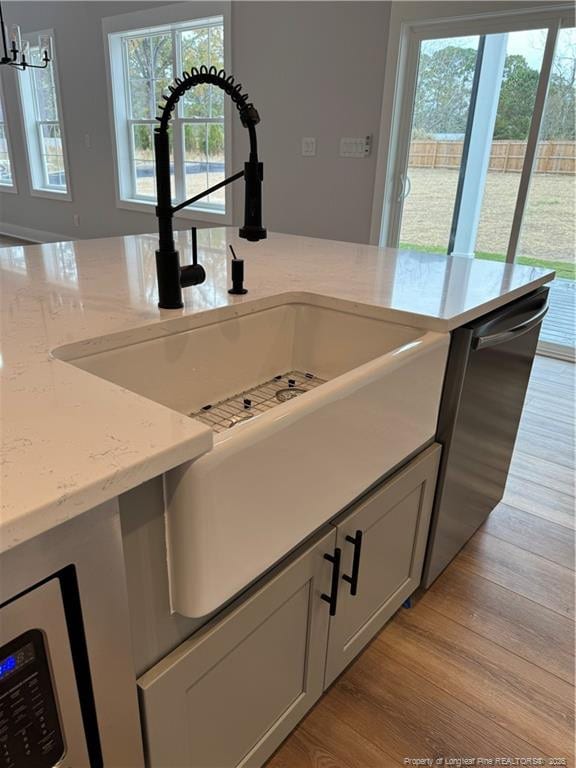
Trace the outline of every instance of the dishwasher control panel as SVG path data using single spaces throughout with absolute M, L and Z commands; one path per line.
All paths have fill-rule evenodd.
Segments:
M 65 747 L 43 632 L 37 629 L 29 629 L 0 648 L 0 767 L 5 768 L 51 768 L 57 764 L 65 753 Z

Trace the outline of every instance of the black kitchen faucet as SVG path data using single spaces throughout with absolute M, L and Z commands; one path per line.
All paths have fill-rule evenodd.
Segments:
M 173 232 L 173 215 L 178 211 L 236 180 L 245 177 L 245 209 L 244 224 L 239 231 L 239 236 L 250 241 L 257 241 L 267 238 L 266 229 L 262 227 L 262 196 L 263 164 L 258 160 L 256 126 L 260 120 L 258 113 L 253 104 L 248 102 L 248 94 L 243 94 L 241 84 L 235 83 L 234 76 L 226 76 L 224 70 L 217 71 L 215 67 L 202 67 L 183 73 L 181 78 L 177 77 L 168 88 L 170 94 L 163 96 L 165 103 L 160 109 L 159 124 L 154 133 L 157 198 L 156 212 L 159 228 L 159 247 L 156 251 L 156 261 L 159 297 L 158 307 L 166 309 L 178 309 L 183 307 L 182 296 L 182 287 L 198 284 L 205 281 L 205 273 L 202 267 L 196 263 L 184 267 L 180 266 L 179 254 L 175 247 Z M 168 127 L 172 114 L 181 96 L 190 89 L 202 83 L 218 86 L 232 99 L 238 110 L 242 124 L 248 129 L 250 144 L 249 160 L 244 165 L 244 170 L 238 172 L 219 183 L 177 205 L 172 205 Z

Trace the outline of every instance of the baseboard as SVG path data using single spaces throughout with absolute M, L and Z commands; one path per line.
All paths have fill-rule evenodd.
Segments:
M 40 230 L 30 228 L 3 222 L 0 222 L 0 234 L 26 240 L 35 243 L 43 243 L 65 241 L 69 241 L 73 239 L 71 236 Z

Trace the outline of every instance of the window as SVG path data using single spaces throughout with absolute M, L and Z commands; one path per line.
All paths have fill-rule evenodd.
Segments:
M 15 190 L 15 185 L 12 167 L 9 140 L 4 111 L 3 95 L 0 89 L 0 186 L 11 190 Z
M 222 16 L 109 34 L 110 60 L 117 155 L 119 196 L 122 202 L 150 205 L 155 204 L 156 197 L 153 135 L 162 95 L 176 75 L 202 65 L 213 66 L 219 70 L 225 68 L 224 41 L 224 20 Z M 218 87 L 203 85 L 190 90 L 180 101 L 171 119 L 172 189 L 175 200 L 182 201 L 223 180 L 226 175 L 226 127 L 224 95 Z M 220 217 L 226 212 L 226 191 L 221 189 L 189 208 Z
M 29 69 L 19 72 L 19 81 L 28 153 L 32 189 L 38 193 L 68 197 L 69 188 L 64 135 L 61 119 L 61 108 L 58 85 L 54 39 L 50 32 L 44 32 L 51 37 L 52 53 L 52 60 L 45 69 Z M 29 58 L 32 64 L 41 64 L 41 54 L 38 45 L 31 44 L 29 50 Z

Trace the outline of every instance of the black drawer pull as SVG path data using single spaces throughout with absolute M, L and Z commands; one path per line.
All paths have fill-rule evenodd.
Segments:
M 335 616 L 336 614 L 338 593 L 341 557 L 341 548 L 335 548 L 334 555 L 324 554 L 324 558 L 333 564 L 331 583 L 331 590 L 330 595 L 323 593 L 321 595 L 321 599 L 329 603 L 330 607 L 329 616 Z
M 346 541 L 354 545 L 353 562 L 351 575 L 342 574 L 342 579 L 351 585 L 350 588 L 350 594 L 353 596 L 357 595 L 361 552 L 363 534 L 361 530 L 357 530 L 354 536 L 346 535 Z

